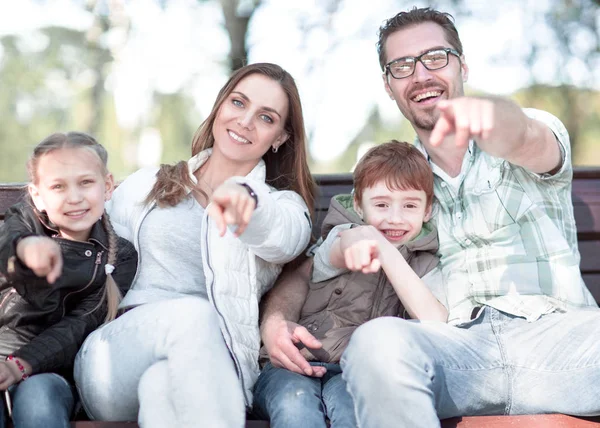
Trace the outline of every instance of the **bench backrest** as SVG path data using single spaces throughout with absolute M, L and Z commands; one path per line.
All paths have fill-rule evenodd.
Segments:
M 572 197 L 578 233 L 578 244 L 581 255 L 581 261 L 580 266 L 585 283 L 592 293 L 596 300 L 600 305 L 600 167 L 585 168 L 577 167 L 574 171 L 574 177 L 572 189 Z M 327 211 L 330 199 L 337 194 L 350 192 L 352 187 L 351 174 L 338 174 L 334 175 L 315 175 L 320 189 L 320 195 L 316 204 L 315 236 L 319 236 L 320 225 Z
M 600 303 L 600 168 L 580 168 L 575 168 L 574 175 L 572 197 L 578 232 L 578 243 L 581 256 L 581 269 L 585 283 L 595 297 L 596 301 Z M 342 193 L 350 193 L 352 186 L 352 178 L 350 174 L 333 174 L 331 175 L 315 175 L 320 191 L 316 204 L 316 219 L 314 227 L 315 236 L 319 235 L 320 225 L 327 211 L 330 199 L 335 195 Z M 24 189 L 23 184 L 0 184 L 0 221 L 3 220 L 5 210 L 17 201 L 23 193 Z

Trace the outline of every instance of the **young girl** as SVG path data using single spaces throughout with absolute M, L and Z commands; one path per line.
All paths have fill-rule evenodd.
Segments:
M 127 312 L 90 335 L 76 358 L 75 376 L 83 405 L 94 420 L 138 420 L 143 427 L 244 427 L 246 407 L 252 404 L 252 387 L 258 375 L 258 353 L 260 345 L 258 326 L 258 303 L 280 272 L 283 264 L 293 259 L 303 251 L 309 242 L 311 231 L 310 215 L 314 194 L 313 182 L 306 161 L 305 135 L 300 99 L 293 78 L 276 64 L 255 64 L 243 67 L 234 73 L 220 92 L 211 113 L 196 134 L 192 144 L 192 158 L 172 166 L 143 169 L 128 177 L 116 190 L 110 210 L 117 232 L 134 242 L 140 254 L 140 265 L 133 285 L 120 306 Z
M 128 289 L 137 267 L 137 254 L 130 242 L 116 236 L 103 206 L 113 193 L 113 179 L 107 168 L 107 154 L 104 148 L 87 134 L 71 132 L 66 134 L 58 133 L 49 136 L 36 147 L 28 163 L 31 182 L 28 187 L 28 196 L 7 211 L 4 222 L 0 227 L 0 271 L 6 280 L 0 286 L 0 390 L 9 392 L 4 394 L 8 405 L 12 402 L 12 417 L 15 428 L 38 427 L 69 427 L 74 398 L 69 381 L 76 353 L 87 335 L 105 321 L 114 320 L 121 297 Z M 0 416 L 0 428 L 7 426 L 4 410 Z

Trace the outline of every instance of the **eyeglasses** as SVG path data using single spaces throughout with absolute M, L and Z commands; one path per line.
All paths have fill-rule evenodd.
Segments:
M 440 69 L 446 67 L 449 62 L 448 54 L 454 55 L 460 59 L 460 53 L 454 49 L 448 48 L 438 48 L 426 52 L 416 57 L 404 57 L 392 61 L 385 66 L 385 70 L 391 74 L 393 78 L 398 79 L 406 78 L 412 75 L 415 70 L 417 61 L 421 62 L 426 69 L 431 71 Z

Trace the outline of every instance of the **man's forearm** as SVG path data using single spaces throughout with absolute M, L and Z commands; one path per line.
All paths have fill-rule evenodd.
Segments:
M 535 173 L 545 173 L 551 171 L 560 165 L 561 159 L 560 150 L 556 138 L 551 130 L 543 123 L 528 117 L 518 105 L 511 100 L 497 97 L 493 97 L 489 99 L 494 105 L 494 128 L 487 142 L 479 141 L 483 149 L 491 154 L 507 160 L 511 163 L 521 166 Z
M 287 264 L 271 291 L 267 294 L 263 300 L 261 315 L 261 327 L 269 319 L 274 317 L 283 319 L 289 321 L 296 322 L 300 317 L 300 313 L 308 292 L 308 282 L 310 278 L 310 273 L 312 265 L 312 259 L 307 259 L 299 265 L 295 266 Z

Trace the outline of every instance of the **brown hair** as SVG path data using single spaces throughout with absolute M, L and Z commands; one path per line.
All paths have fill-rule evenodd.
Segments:
M 462 55 L 463 49 L 458 32 L 454 24 L 454 19 L 451 14 L 439 11 L 429 8 L 415 8 L 408 11 L 403 11 L 388 19 L 380 26 L 378 36 L 377 48 L 380 65 L 383 71 L 387 61 L 385 49 L 385 44 L 389 36 L 397 31 L 420 24 L 428 22 L 432 22 L 438 24 L 445 32 L 447 42 Z
M 108 154 L 105 148 L 100 144 L 91 136 L 87 134 L 79 132 L 69 132 L 67 133 L 55 133 L 49 136 L 39 143 L 34 149 L 27 163 L 27 168 L 30 179 L 34 184 L 38 182 L 39 178 L 37 174 L 37 170 L 40 158 L 47 154 L 60 149 L 81 148 L 92 151 L 99 157 L 104 175 L 108 175 L 107 161 L 108 163 Z M 98 306 L 92 310 L 92 312 L 106 302 L 107 306 L 107 313 L 105 321 L 110 321 L 116 318 L 117 310 L 122 297 L 121 293 L 111 274 L 107 272 L 107 276 L 103 292 L 103 296 Z M 116 262 L 117 258 L 118 247 L 117 243 L 118 239 L 116 234 L 109 219 L 108 214 L 104 211 L 102 222 L 103 226 L 108 237 L 108 255 L 107 263 L 114 266 Z M 44 222 L 41 217 L 40 221 Z
M 424 155 L 413 145 L 406 142 L 400 142 L 392 140 L 372 148 L 360 159 L 353 173 L 354 189 L 354 197 L 357 203 L 361 204 L 363 192 L 368 188 L 383 180 L 389 189 L 398 190 L 407 190 L 411 189 L 424 191 L 427 199 L 427 206 L 431 206 L 433 199 L 433 174 L 430 166 Z
M 275 154 L 269 149 L 263 157 L 266 165 L 266 183 L 280 190 L 291 190 L 297 192 L 305 201 L 311 213 L 313 212 L 316 187 L 307 163 L 306 138 L 301 102 L 297 87 L 293 78 L 289 73 L 277 65 L 269 63 L 258 63 L 245 66 L 237 70 L 220 90 L 211 112 L 195 133 L 192 142 L 192 156 L 214 145 L 213 126 L 220 107 L 240 81 L 251 74 L 261 74 L 279 83 L 287 96 L 289 106 L 288 113 L 284 127 L 289 137 L 285 143 L 281 145 Z M 155 185 L 146 198 L 146 202 L 156 201 L 159 206 L 174 206 L 188 196 L 189 189 L 195 187 L 190 177 L 186 160 L 173 165 L 161 165 Z

